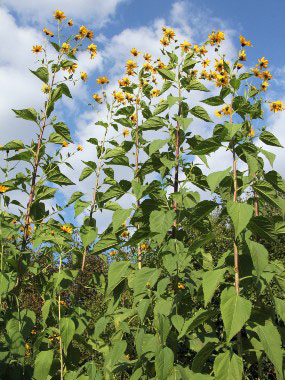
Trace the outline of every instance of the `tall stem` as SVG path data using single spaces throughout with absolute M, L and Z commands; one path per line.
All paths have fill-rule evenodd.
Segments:
M 136 147 L 135 160 L 135 177 L 138 183 L 139 183 L 138 170 L 139 172 L 139 137 L 138 118 L 138 106 L 139 92 L 136 99 L 136 108 L 135 112 L 136 118 L 136 139 L 135 143 Z M 141 247 L 139 243 L 137 247 L 138 251 L 138 269 L 140 270 L 142 267 L 142 260 Z M 137 209 L 139 208 L 140 204 L 139 200 L 137 200 Z M 139 230 L 139 225 L 137 227 Z
M 60 362 L 60 379 L 63 380 L 64 376 L 63 375 L 64 370 L 63 355 L 63 351 L 61 333 L 60 329 L 61 313 L 61 296 L 59 291 L 58 300 L 58 314 L 59 332 L 59 336 Z M 62 254 L 60 251 L 60 256 L 59 269 L 58 273 L 62 272 L 61 271 L 62 263 Z

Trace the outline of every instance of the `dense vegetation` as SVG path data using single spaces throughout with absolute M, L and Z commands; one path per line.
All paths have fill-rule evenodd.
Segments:
M 83 25 L 77 35 L 66 36 L 73 24 L 60 10 L 53 14 L 58 23 L 57 44 L 53 32 L 45 28 L 48 42 L 57 54 L 57 59 L 48 58 L 47 47 L 35 45 L 32 52 L 40 55 L 38 69 L 31 72 L 42 81 L 46 98 L 42 110 L 29 109 L 13 110 L 16 116 L 36 124 L 39 130 L 29 145 L 16 139 L 0 147 L 3 162 L 1 184 L 0 248 L 1 254 L 0 292 L 1 299 L 0 379 L 94 379 L 180 379 L 184 380 L 233 379 L 284 379 L 285 301 L 284 255 L 285 211 L 285 182 L 273 168 L 275 156 L 262 145 L 282 147 L 278 140 L 261 122 L 265 103 L 262 98 L 271 78 L 266 58 L 261 58 L 254 69 L 245 71 L 246 51 L 252 44 L 241 36 L 241 48 L 235 61 L 229 63 L 220 50 L 225 34 L 214 30 L 202 46 L 178 42 L 172 28 L 163 28 L 161 60 L 133 49 L 126 65 L 126 76 L 119 80 L 119 89 L 109 94 L 105 75 L 96 79 L 103 92 L 93 95 L 93 108 L 106 107 L 106 118 L 95 122 L 96 127 L 105 130 L 101 141 L 92 136 L 87 141 L 94 149 L 78 179 L 94 178 L 93 188 L 74 192 L 66 203 L 57 193 L 74 184 L 76 173 L 68 178 L 66 168 L 72 169 L 72 155 L 81 155 L 81 144 L 70 153 L 73 142 L 68 126 L 54 116 L 56 103 L 63 97 L 71 97 L 69 83 L 88 80 L 88 74 L 82 71 L 76 80 L 79 52 L 87 48 L 91 59 L 96 59 L 97 47 L 92 41 L 93 33 Z M 224 149 L 233 157 L 229 168 L 206 175 L 209 155 Z M 112 222 L 103 232 L 98 224 L 105 210 L 113 211 Z M 197 121 L 208 128 L 210 137 L 205 139 L 190 129 Z M 272 101 L 269 108 L 275 113 L 284 109 L 282 101 Z M 133 178 L 118 179 L 117 170 L 123 167 Z M 129 209 L 123 208 L 118 200 L 128 194 Z M 212 106 L 220 122 L 213 125 Z M 266 172 L 264 159 L 270 162 L 272 169 Z

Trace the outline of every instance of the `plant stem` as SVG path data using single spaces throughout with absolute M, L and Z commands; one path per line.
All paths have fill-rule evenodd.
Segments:
M 135 160 L 135 177 L 138 183 L 139 183 L 138 170 L 139 172 L 139 138 L 138 119 L 138 106 L 139 92 L 136 99 L 136 107 L 135 111 L 136 119 L 136 139 L 135 143 L 136 147 Z M 142 257 L 140 244 L 137 245 L 138 253 L 138 268 L 139 270 L 142 269 Z M 137 200 L 137 209 L 139 208 L 140 204 L 139 200 Z M 138 224 L 137 229 L 139 229 L 139 225 Z
M 60 307 L 61 303 L 61 298 L 60 293 L 59 291 L 58 300 L 58 314 L 59 332 L 59 346 L 60 352 L 60 379 L 63 380 L 64 376 L 63 375 L 64 368 L 63 359 L 63 354 L 62 343 L 60 327 L 61 315 L 61 311 Z M 62 272 L 61 271 L 62 263 L 62 254 L 60 251 L 60 256 L 59 269 L 58 273 Z

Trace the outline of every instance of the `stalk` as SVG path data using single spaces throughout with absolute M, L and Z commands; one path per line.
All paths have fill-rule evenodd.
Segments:
M 61 298 L 60 293 L 59 291 L 58 300 L 58 314 L 59 332 L 59 336 L 60 362 L 60 379 L 63 380 L 64 378 L 63 372 L 64 372 L 63 353 L 62 343 L 60 327 L 61 315 L 60 304 L 61 306 Z M 62 261 L 61 251 L 60 253 L 60 258 L 59 269 L 58 273 L 62 272 L 61 271 Z
M 136 144 L 135 163 L 135 177 L 138 183 L 139 183 L 138 171 L 139 169 L 139 138 L 138 119 L 138 102 L 139 92 L 136 101 L 136 108 L 135 112 L 136 116 L 136 139 L 135 144 Z M 142 257 L 140 244 L 139 243 L 137 247 L 138 251 L 138 268 L 139 270 L 142 269 Z M 139 208 L 140 204 L 139 200 L 137 200 L 137 209 Z M 138 224 L 137 229 L 139 229 L 139 225 Z

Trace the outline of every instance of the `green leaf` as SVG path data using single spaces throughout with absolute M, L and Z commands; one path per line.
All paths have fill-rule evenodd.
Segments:
M 46 380 L 48 377 L 53 360 L 53 350 L 49 350 L 47 351 L 40 351 L 37 355 L 35 361 L 34 372 L 33 377 L 37 380 Z
M 37 124 L 37 113 L 35 109 L 33 108 L 27 108 L 29 109 L 16 110 L 12 109 L 15 114 L 16 114 L 17 118 L 21 118 L 26 120 L 30 120 L 36 122 Z
M 163 85 L 160 91 L 159 96 L 166 91 L 172 86 L 172 82 L 166 81 L 163 83 Z
M 80 199 L 76 200 L 76 201 L 74 205 L 75 217 L 75 218 L 79 215 L 90 205 L 90 201 L 83 201 Z
M 234 77 L 230 80 L 230 85 L 237 91 L 239 88 L 241 84 L 240 80 Z
M 220 96 L 212 96 L 214 97 L 210 97 L 201 101 L 202 102 L 208 105 L 215 106 L 219 106 L 224 104 L 224 101 L 222 97 Z
M 184 323 L 184 318 L 180 315 L 176 314 L 171 317 L 171 321 L 173 325 L 176 329 L 178 332 L 179 333 L 180 333 L 183 327 Z
M 199 106 L 196 106 L 189 110 L 192 115 L 203 120 L 207 122 L 213 122 L 209 116 L 207 112 L 203 107 Z
M 108 234 L 104 236 L 94 245 L 92 252 L 92 253 L 96 253 L 98 254 L 101 252 L 107 251 L 106 250 L 116 246 L 118 244 L 118 240 L 115 234 Z
M 215 360 L 214 365 L 215 380 L 243 380 L 243 363 L 242 358 L 237 355 L 233 352 L 229 351 L 225 351 L 227 352 L 222 353 L 217 356 Z
M 125 150 L 120 146 L 118 146 L 112 149 L 107 149 L 107 150 L 104 156 L 104 159 L 108 159 L 113 157 L 117 157 L 118 156 L 123 155 L 125 154 Z
M 203 371 L 203 367 L 205 363 L 209 357 L 215 349 L 217 344 L 214 342 L 207 342 L 202 348 L 195 356 L 192 363 L 192 367 L 191 368 L 193 372 L 201 372 Z
M 139 127 L 143 130 L 154 130 L 159 129 L 165 125 L 165 122 L 163 118 L 158 116 L 153 116 L 149 118 Z
M 57 52 L 61 51 L 60 50 L 60 46 L 57 44 L 49 40 L 50 44 L 54 47 Z
M 192 59 L 193 55 L 192 53 L 188 53 L 185 57 L 182 69 L 183 71 L 187 71 L 192 68 L 194 67 L 197 62 L 198 61 L 196 61 Z
M 48 141 L 55 144 L 59 144 L 62 145 L 65 140 L 64 137 L 63 137 L 59 134 L 55 132 L 54 132 L 49 135 L 49 139 Z
M 229 168 L 225 170 L 212 173 L 207 176 L 207 181 L 209 185 L 210 189 L 212 193 L 214 192 L 216 188 L 219 184 L 228 174 L 231 168 L 229 166 Z
M 72 319 L 67 317 L 65 317 L 60 319 L 59 328 L 60 326 L 60 335 L 62 340 L 64 353 L 67 354 L 67 350 L 73 338 L 75 331 L 75 325 Z
M 68 97 L 71 98 L 72 98 L 72 96 L 68 87 L 65 83 L 61 83 L 57 86 L 60 87 L 62 94 L 63 94 Z
M 94 169 L 87 166 L 87 167 L 84 168 L 81 173 L 79 179 L 79 181 L 82 181 L 91 175 L 94 171 Z
M 70 142 L 72 142 L 72 140 L 70 136 L 70 132 L 69 129 L 66 124 L 62 122 L 57 122 L 59 123 L 53 124 L 53 129 L 54 127 L 55 132 L 62 136 L 64 139 Z
M 207 200 L 204 200 L 200 202 L 190 210 L 189 220 L 190 226 L 194 225 L 207 216 L 219 205 L 215 202 Z
M 174 356 L 173 352 L 170 348 L 166 347 L 165 347 L 161 349 L 160 349 L 157 354 L 155 358 L 155 362 L 156 378 L 159 380 L 166 380 L 168 377 L 173 367 L 174 361 Z
M 175 80 L 175 73 L 174 73 L 171 71 L 167 69 L 163 68 L 161 69 L 157 68 L 157 70 L 161 76 L 165 79 L 167 79 L 173 81 Z
M 82 225 L 82 226 L 80 230 L 80 235 L 84 248 L 86 248 L 96 240 L 98 232 L 98 229 L 92 226 L 90 226 Z
M 161 244 L 167 232 L 170 228 L 172 225 L 175 218 L 175 214 L 174 211 L 165 211 L 161 210 L 159 211 L 155 210 L 157 211 L 152 211 L 150 215 L 150 228 L 151 232 L 157 233 L 159 235 L 155 237 L 157 241 Z
M 221 295 L 221 312 L 224 325 L 228 342 L 239 332 L 250 317 L 252 305 L 250 301 L 238 295 L 234 287 L 230 287 L 224 289 Z
M 276 155 L 271 152 L 267 151 L 263 149 L 260 149 L 260 152 L 266 157 L 269 162 L 271 166 L 272 168 L 276 157 Z
M 274 300 L 276 313 L 283 322 L 285 322 L 285 300 L 280 299 L 276 297 L 274 297 Z
M 67 204 L 68 205 L 72 204 L 74 202 L 82 196 L 85 194 L 79 191 L 77 191 L 73 193 L 70 198 Z
M 135 276 L 134 285 L 133 283 L 134 295 L 135 297 L 140 296 L 140 295 L 145 293 L 147 289 L 147 283 L 150 289 L 154 287 L 160 275 L 161 271 L 160 269 L 144 267 L 142 269 L 137 271 Z M 141 297 L 143 296 L 139 297 L 139 301 L 144 297 Z M 136 301 L 138 301 L 137 298 Z
M 222 269 L 217 269 L 205 272 L 204 272 L 202 281 L 202 285 L 204 296 L 204 300 L 205 306 L 210 302 L 211 302 L 213 296 L 217 288 L 224 278 L 224 275 L 227 269 L 225 268 L 220 268 Z
M 243 124 L 234 124 L 227 122 L 224 123 L 224 124 L 228 132 L 227 136 L 231 139 L 234 137 L 237 132 L 241 129 Z
M 251 256 L 255 270 L 256 270 L 257 278 L 259 280 L 261 275 L 268 264 L 268 252 L 265 247 L 261 244 L 248 239 L 247 243 Z
M 106 296 L 109 296 L 111 293 L 126 277 L 127 272 L 130 265 L 130 262 L 126 261 L 121 261 L 117 262 L 112 262 L 109 268 L 108 275 L 108 287 L 106 292 Z
M 248 73 L 244 73 L 239 76 L 239 80 L 243 80 L 247 79 L 253 75 L 254 74 Z
M 190 79 L 189 84 L 187 84 L 185 88 L 186 88 L 187 91 L 194 90 L 202 91 L 206 92 L 210 92 L 209 91 L 200 81 L 196 80 L 191 80 Z
M 47 68 L 45 67 L 39 67 L 36 71 L 30 70 L 32 73 L 45 83 L 47 84 L 49 80 L 49 73 Z
M 51 95 L 50 101 L 52 105 L 54 103 L 62 97 L 62 91 L 60 86 L 57 86 L 56 88 L 52 90 Z
M 283 148 L 279 141 L 271 132 L 267 131 L 264 131 L 260 134 L 259 139 L 267 145 L 280 147 Z
M 149 148 L 149 154 L 150 156 L 165 145 L 168 141 L 169 140 L 165 140 L 157 139 L 159 140 L 155 140 L 150 143 Z
M 250 219 L 251 219 L 253 212 L 253 207 L 245 203 L 241 203 L 232 201 L 228 201 L 227 206 L 227 211 L 233 222 L 233 223 L 235 230 L 235 235 L 236 237 L 245 229 L 248 224 Z
M 164 101 L 159 102 L 153 113 L 153 116 L 155 116 L 165 111 L 169 106 L 168 102 L 166 100 L 162 100 Z
M 53 170 L 48 173 L 47 178 L 48 181 L 52 182 L 61 186 L 74 185 L 75 185 L 68 177 L 61 173 L 58 167 L 55 167 Z
M 117 232 L 121 227 L 122 229 L 122 223 L 125 222 L 130 215 L 132 211 L 132 209 L 119 209 L 114 212 L 112 220 L 113 229 L 113 233 Z
M 270 320 L 267 321 L 265 321 L 265 324 L 260 324 L 255 327 L 254 326 L 254 330 L 257 334 L 263 346 L 265 352 L 267 356 L 274 366 L 276 371 L 279 375 L 282 380 L 282 347 L 281 349 L 282 344 L 280 336 L 278 329 L 274 326 Z
M 0 147 L 0 150 L 15 150 L 24 149 L 24 143 L 20 140 L 13 140 L 3 145 L 5 146 Z

